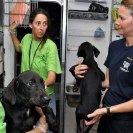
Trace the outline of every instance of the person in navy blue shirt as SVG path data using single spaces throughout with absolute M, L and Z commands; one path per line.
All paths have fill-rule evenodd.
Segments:
M 118 27 L 118 34 L 123 35 L 123 39 L 118 40 L 114 41 L 109 45 L 108 54 L 104 64 L 107 67 L 106 72 L 106 76 L 105 81 L 102 82 L 102 86 L 105 88 L 108 88 L 107 92 L 106 92 L 102 101 L 102 107 L 96 110 L 91 114 L 86 115 L 89 118 L 94 118 L 90 121 L 85 121 L 85 124 L 88 125 L 95 124 L 96 122 L 100 122 L 99 123 L 97 130 L 98 133 L 133 133 L 133 0 L 123 0 L 119 8 L 118 13 L 118 17 L 115 23 Z M 78 65 L 75 69 L 75 75 L 79 78 L 85 78 L 82 74 L 86 72 L 88 68 L 86 65 Z

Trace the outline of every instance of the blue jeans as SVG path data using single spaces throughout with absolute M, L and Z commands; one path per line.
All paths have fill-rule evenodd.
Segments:
M 48 96 L 51 98 L 51 99 L 49 103 L 49 105 L 53 110 L 53 111 L 56 116 L 56 104 L 55 93 L 52 94 Z M 53 133 L 53 132 L 48 130 L 48 133 Z

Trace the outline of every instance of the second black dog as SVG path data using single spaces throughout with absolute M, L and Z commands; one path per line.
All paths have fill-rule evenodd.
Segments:
M 31 71 L 28 71 L 21 73 L 18 77 L 14 78 L 6 88 L 5 87 L 2 96 L 2 103 L 5 110 L 5 120 L 7 124 L 6 131 L 8 133 L 24 133 L 33 129 L 33 124 L 34 126 L 39 119 L 40 117 L 40 115 L 36 112 L 35 107 L 36 106 L 37 106 L 41 107 L 43 111 L 46 116 L 47 121 L 49 125 L 49 130 L 54 131 L 52 132 L 57 133 L 58 127 L 57 121 L 52 109 L 48 106 L 50 98 L 48 97 L 44 91 L 44 82 L 42 78 L 37 74 Z
M 84 78 L 80 80 L 78 79 L 76 79 L 78 86 L 79 84 L 80 92 L 80 103 L 78 107 L 76 109 L 76 115 L 77 129 L 77 133 L 88 133 L 90 130 L 92 126 L 86 126 L 83 128 L 81 128 L 82 126 L 80 122 L 82 119 L 90 121 L 88 120 L 91 120 L 87 118 L 87 114 L 89 114 L 96 110 L 98 108 L 99 108 L 101 97 L 101 92 L 102 88 L 101 83 L 103 79 L 104 81 L 105 76 L 103 72 L 101 71 L 96 62 L 94 59 L 94 55 L 96 58 L 99 54 L 100 53 L 98 49 L 88 42 L 84 42 L 79 46 L 77 54 L 78 57 L 83 57 L 84 59 L 82 63 L 82 64 L 86 64 L 88 67 L 88 71 L 84 74 Z M 75 76 L 74 71 L 76 65 L 70 68 L 70 72 L 71 72 L 73 76 Z

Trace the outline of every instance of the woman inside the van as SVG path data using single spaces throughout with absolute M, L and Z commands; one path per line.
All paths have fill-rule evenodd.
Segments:
M 19 22 L 14 22 L 10 25 L 9 29 L 12 40 L 15 48 L 17 52 L 21 52 L 22 53 L 21 66 L 21 72 L 25 72 L 23 71 L 29 70 L 33 71 L 37 73 L 44 79 L 45 85 L 46 85 L 45 90 L 50 97 L 51 99 L 49 105 L 53 110 L 56 115 L 55 93 L 54 90 L 54 84 L 56 80 L 56 74 L 61 74 L 61 68 L 58 53 L 57 47 L 55 43 L 49 38 L 48 34 L 48 30 L 50 22 L 48 13 L 45 10 L 38 8 L 31 12 L 29 19 L 29 27 L 31 28 L 32 32 L 33 33 L 26 34 L 21 41 L 21 43 L 18 39 L 16 35 L 15 29 L 19 24 Z M 39 113 L 43 115 L 43 113 L 39 110 L 41 109 L 37 109 Z

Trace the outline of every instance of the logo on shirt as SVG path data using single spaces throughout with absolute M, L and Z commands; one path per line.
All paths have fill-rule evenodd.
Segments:
M 46 58 L 45 57 L 45 55 L 41 54 L 40 57 L 42 59 Z
M 128 69 L 131 63 L 130 63 L 126 61 L 123 62 L 123 67 L 120 67 L 122 71 L 126 72 L 130 72 L 129 71 Z

